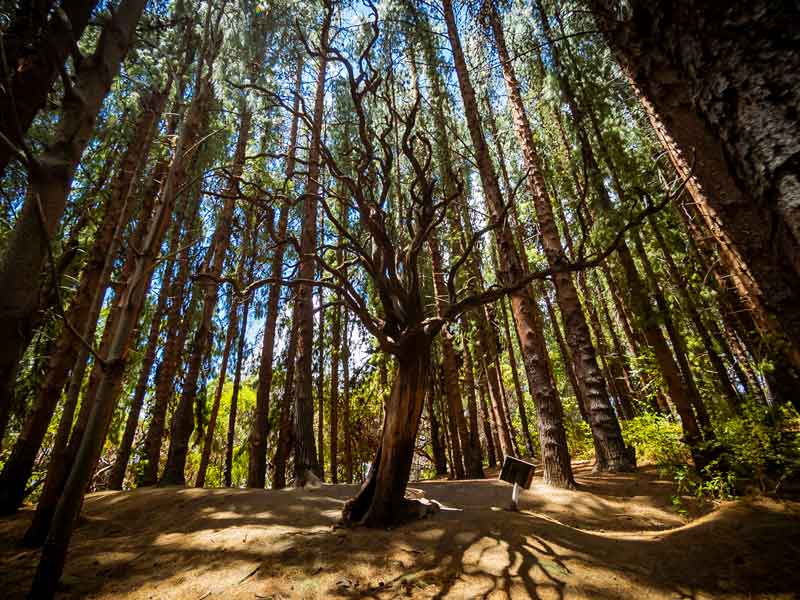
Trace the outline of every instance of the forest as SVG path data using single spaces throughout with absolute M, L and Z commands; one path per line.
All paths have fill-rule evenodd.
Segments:
M 9 598 L 676 598 L 793 598 L 800 584 L 800 345 L 800 6 L 792 1 L 588 0 L 2 0 L 0 14 L 0 581 Z M 499 477 L 502 466 L 522 460 L 534 469 L 519 498 Z

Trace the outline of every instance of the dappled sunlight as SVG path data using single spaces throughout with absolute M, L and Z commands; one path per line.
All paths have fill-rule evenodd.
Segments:
M 614 475 L 594 478 L 598 486 L 616 490 L 614 495 L 591 496 L 583 487 L 576 491 L 553 490 L 537 484 L 521 496 L 521 513 L 491 509 L 508 499 L 510 486 L 493 480 L 413 483 L 414 493 L 451 509 L 389 531 L 337 527 L 342 505 L 355 486 L 328 486 L 312 491 L 158 489 L 89 496 L 84 523 L 78 528 L 63 581 L 75 596 L 175 599 L 210 597 L 239 598 L 426 598 L 717 598 L 738 590 L 787 597 L 799 582 L 793 563 L 782 548 L 800 547 L 800 509 L 788 502 L 729 503 L 689 524 L 670 514 L 677 526 L 666 528 L 668 519 L 636 529 L 618 524 L 622 504 L 630 514 L 664 512 L 659 484 L 645 471 L 616 484 Z M 34 569 L 37 552 L 19 550 L 12 543 L 21 536 L 31 511 L 24 511 L 15 519 L 0 520 L 0 535 L 11 539 L 0 547 L 0 570 L 10 598 L 22 597 Z M 637 495 L 624 497 L 625 489 Z

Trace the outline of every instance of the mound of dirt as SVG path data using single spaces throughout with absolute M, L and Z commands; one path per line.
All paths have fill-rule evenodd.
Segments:
M 635 474 L 593 476 L 586 464 L 576 466 L 578 491 L 555 490 L 538 483 L 520 495 L 520 513 L 507 513 L 511 487 L 496 480 L 418 482 L 411 485 L 411 494 L 435 502 L 441 510 L 425 519 L 390 531 L 338 528 L 337 523 L 344 501 L 355 493 L 357 486 L 325 485 L 319 488 L 281 491 L 167 488 L 93 494 L 86 498 L 83 522 L 73 538 L 62 587 L 62 598 L 166 599 L 435 598 L 793 598 L 800 585 L 797 559 L 800 554 L 800 503 L 761 500 L 730 502 L 689 522 L 671 510 L 672 485 L 647 468 Z M 29 586 L 39 553 L 16 547 L 32 515 L 28 509 L 0 522 L 0 587 L 4 598 L 22 598 Z

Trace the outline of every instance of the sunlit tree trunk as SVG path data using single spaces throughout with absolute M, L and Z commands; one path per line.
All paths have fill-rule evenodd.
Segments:
M 800 55 L 792 50 L 800 41 L 796 26 L 800 11 L 795 3 L 774 3 L 763 0 L 716 7 L 694 0 L 633 1 L 619 14 L 616 1 L 596 0 L 590 3 L 608 41 L 629 78 L 678 172 L 690 178 L 687 188 L 696 203 L 709 213 L 730 241 L 729 250 L 741 260 L 749 294 L 767 309 L 767 326 L 776 334 L 784 334 L 796 368 L 800 335 L 800 242 L 800 215 L 796 202 L 800 173 L 798 163 L 797 112 L 800 107 Z
M 312 366 L 313 360 L 313 318 L 312 285 L 298 285 L 296 293 L 298 329 L 297 362 L 295 369 L 294 468 L 294 486 L 303 487 L 316 467 L 316 455 L 313 426 Z M 320 35 L 319 47 L 323 49 L 317 61 L 317 74 L 313 120 L 308 159 L 308 176 L 302 200 L 303 211 L 298 278 L 309 282 L 315 278 L 316 268 L 315 254 L 317 241 L 317 208 L 319 191 L 321 134 L 324 116 L 325 81 L 327 69 L 327 49 L 329 32 L 334 9 L 331 4 L 325 9 Z
M 172 420 L 167 461 L 159 485 L 183 485 L 185 481 L 185 465 L 190 437 L 194 429 L 194 419 L 192 409 L 196 401 L 198 380 L 201 367 L 210 347 L 212 334 L 212 320 L 217 307 L 219 288 L 219 284 L 212 279 L 199 282 L 203 289 L 203 304 L 200 320 L 191 345 L 191 352 L 182 388 L 182 393 Z M 237 197 L 238 179 L 243 169 L 246 149 L 250 129 L 251 113 L 244 105 L 241 109 L 237 144 L 231 170 L 230 181 L 224 195 L 223 205 L 218 217 L 210 248 L 212 257 L 208 265 L 208 274 L 211 278 L 220 276 L 224 264 L 231 231 L 234 208 Z
M 563 487 L 574 487 L 564 428 L 562 407 L 552 383 L 549 361 L 542 329 L 542 320 L 537 305 L 527 290 L 523 289 L 511 295 L 512 310 L 524 348 L 523 356 L 526 368 L 531 370 L 537 404 L 542 459 L 545 481 L 550 484 Z M 444 0 L 443 5 L 449 40 L 454 56 L 456 72 L 463 101 L 470 135 L 475 151 L 487 206 L 493 219 L 499 220 L 504 212 L 504 205 L 481 125 L 477 102 L 467 69 L 456 26 L 451 0 Z M 502 283 L 511 284 L 520 279 L 524 273 L 510 227 L 505 223 L 495 230 L 499 253 L 503 263 L 503 270 L 498 274 Z

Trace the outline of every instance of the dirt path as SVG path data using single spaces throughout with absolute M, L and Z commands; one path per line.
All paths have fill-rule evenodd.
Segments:
M 391 598 L 795 598 L 800 585 L 800 503 L 760 501 L 730 503 L 687 524 L 670 509 L 671 485 L 647 468 L 638 474 L 593 477 L 585 465 L 575 468 L 581 491 L 559 491 L 537 484 L 522 494 L 518 515 L 501 510 L 509 503 L 510 487 L 495 480 L 415 483 L 411 488 L 441 503 L 444 509 L 428 519 L 390 531 L 335 529 L 342 503 L 355 492 L 355 486 L 326 486 L 314 491 L 199 490 L 170 488 L 93 494 L 86 499 L 85 519 L 74 539 L 64 578 L 64 598 L 186 599 Z M 21 599 L 28 587 L 38 553 L 15 547 L 32 514 L 26 510 L 14 518 L 0 520 L 0 597 Z

